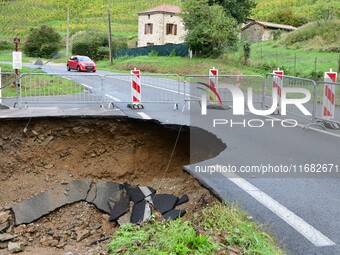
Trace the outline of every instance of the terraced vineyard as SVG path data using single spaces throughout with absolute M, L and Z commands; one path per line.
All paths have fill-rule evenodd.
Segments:
M 0 0 L 0 39 L 10 39 L 14 36 L 24 37 L 29 33 L 30 29 L 35 28 L 41 25 L 48 25 L 54 27 L 60 34 L 64 35 L 66 31 L 67 8 L 70 7 L 70 24 L 71 34 L 81 30 L 87 30 L 106 31 L 107 27 L 107 10 L 109 5 L 111 12 L 112 30 L 114 35 L 122 35 L 131 38 L 137 36 L 137 28 L 138 12 L 148 9 L 161 4 L 173 4 L 180 5 L 182 0 L 152 0 L 148 1 L 134 0 L 94 0 L 90 1 L 86 0 Z M 340 2 L 337 0 L 275 0 L 271 1 L 263 0 L 255 0 L 259 4 L 253 11 L 252 17 L 266 20 L 275 12 L 290 8 L 294 14 L 301 15 L 308 21 L 322 19 L 330 15 L 334 18 L 340 18 Z
M 126 1 L 106 0 L 91 0 L 93 1 L 82 0 L 16 0 L 8 1 L 0 0 L 0 38 L 9 39 L 15 36 L 25 37 L 29 33 L 30 29 L 35 28 L 41 25 L 48 25 L 53 27 L 64 36 L 66 32 L 67 6 L 69 5 L 70 9 L 70 26 L 71 34 L 83 30 L 87 30 L 106 31 L 107 27 L 107 11 L 109 6 L 111 12 L 112 30 L 115 35 L 123 35 L 129 37 L 137 36 L 137 23 L 138 17 L 137 13 L 152 7 L 162 4 L 163 0 L 142 1 L 124 0 Z M 180 0 L 170 0 L 165 3 L 172 4 L 180 4 Z

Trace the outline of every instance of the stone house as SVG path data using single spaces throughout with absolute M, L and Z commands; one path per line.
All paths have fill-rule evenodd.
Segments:
M 158 45 L 162 45 L 170 43 L 175 44 L 179 44 L 184 42 L 185 35 L 186 33 L 182 19 L 179 15 L 181 11 L 179 6 L 164 4 L 145 11 L 143 11 L 138 13 L 138 47 Z
M 279 24 L 256 20 L 252 19 L 248 19 L 248 23 L 244 25 L 241 29 L 241 40 L 243 41 L 258 42 L 267 40 L 274 39 L 276 33 L 283 34 L 296 30 L 298 28 L 288 25 Z

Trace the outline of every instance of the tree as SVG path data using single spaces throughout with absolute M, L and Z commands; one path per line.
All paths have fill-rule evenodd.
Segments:
M 53 28 L 44 25 L 37 29 L 33 29 L 27 39 L 24 45 L 24 53 L 31 57 L 36 57 L 49 58 L 56 54 L 60 48 L 61 36 L 56 32 L 55 32 Z
M 252 9 L 256 7 L 256 2 L 253 0 L 209 0 L 209 5 L 217 4 L 221 5 L 223 7 L 227 14 L 231 15 L 234 19 L 236 19 L 238 23 L 244 23 L 249 16 L 251 12 Z
M 227 16 L 222 6 L 216 5 L 209 6 L 208 0 L 189 0 L 184 3 L 182 16 L 187 33 L 185 40 L 188 45 L 193 51 L 195 55 L 206 56 L 217 56 L 221 54 L 225 46 L 234 44 L 237 40 L 236 29 L 235 31 L 236 22 L 231 16 Z

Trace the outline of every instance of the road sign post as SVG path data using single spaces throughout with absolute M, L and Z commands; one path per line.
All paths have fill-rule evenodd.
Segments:
M 18 48 L 20 42 L 20 38 L 15 37 L 13 40 L 13 42 L 15 45 L 15 52 L 18 52 L 19 48 L 19 46 Z M 14 52 L 13 55 L 13 69 L 15 69 L 15 72 L 18 77 L 19 73 L 18 69 L 21 69 L 21 67 L 19 68 L 15 68 L 14 65 Z

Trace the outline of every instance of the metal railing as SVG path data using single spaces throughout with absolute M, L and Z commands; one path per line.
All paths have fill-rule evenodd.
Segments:
M 0 100 L 9 98 L 20 107 L 32 105 L 45 105 L 96 104 L 103 108 L 107 103 L 109 107 L 114 104 L 125 103 L 131 104 L 132 100 L 131 92 L 132 88 L 131 82 L 133 74 L 110 74 L 104 75 L 81 73 L 56 73 L 52 74 L 44 73 L 24 73 L 19 76 L 11 72 L 1 72 L 2 86 Z M 140 78 L 141 88 L 141 104 L 173 104 L 176 110 L 180 104 L 189 108 L 191 102 L 201 102 L 202 94 L 206 93 L 209 105 L 215 106 L 222 102 L 222 106 L 232 106 L 234 100 L 229 86 L 233 86 L 243 92 L 245 105 L 250 87 L 252 90 L 252 102 L 254 107 L 260 110 L 272 107 L 273 101 L 273 82 L 277 82 L 278 74 L 268 74 L 264 77 L 255 75 L 218 75 L 211 84 L 211 75 L 188 75 L 182 77 L 176 74 L 142 74 Z M 337 87 L 334 94 L 334 116 L 324 117 L 323 112 L 324 87 L 328 82 L 316 82 L 312 80 L 284 75 L 280 77 L 281 88 L 302 88 L 310 91 L 311 99 L 303 105 L 312 115 L 306 115 L 294 105 L 287 104 L 287 114 L 301 118 L 309 123 L 328 122 L 340 124 L 340 83 L 335 83 L 331 85 Z M 302 97 L 301 93 L 287 93 L 287 99 L 297 99 Z M 216 90 L 211 91 L 211 85 L 214 85 Z M 280 110 L 280 104 L 276 109 Z
M 219 99 L 221 100 L 222 106 L 226 106 L 230 107 L 233 100 L 233 96 L 228 86 L 232 85 L 236 87 L 241 90 L 246 98 L 248 93 L 248 88 L 252 88 L 253 92 L 253 103 L 262 109 L 263 99 L 264 81 L 264 77 L 255 75 L 219 75 L 216 79 L 208 75 L 188 75 L 184 77 L 185 89 L 184 93 L 185 97 L 184 99 L 188 104 L 191 102 L 200 102 L 202 93 L 208 93 L 208 104 L 213 105 L 220 104 Z M 212 91 L 211 86 L 214 84 L 211 84 L 211 78 L 214 79 L 216 92 Z
M 288 114 L 307 120 L 311 122 L 315 122 L 316 111 L 317 97 L 317 85 L 314 80 L 295 77 L 283 75 L 284 76 L 279 76 L 275 74 L 267 74 L 266 77 L 265 82 L 263 102 L 264 107 L 271 107 L 273 103 L 273 82 L 279 77 L 280 83 L 281 87 L 278 91 L 285 87 L 294 88 L 302 88 L 308 90 L 311 94 L 311 98 L 309 102 L 304 104 L 304 106 L 312 115 L 306 115 L 299 110 L 295 105 L 288 104 L 286 110 Z M 287 99 L 296 99 L 301 98 L 301 93 L 287 93 Z M 278 104 L 278 109 L 277 113 L 281 113 L 280 101 Z
M 22 73 L 18 79 L 19 95 L 17 104 L 21 108 L 24 104 L 26 108 L 30 105 L 43 104 L 43 105 L 58 104 L 89 104 L 91 103 L 103 106 L 104 100 L 102 94 L 102 78 L 100 75 L 92 74 L 63 74 L 65 73 L 58 74 L 36 73 Z M 96 86 L 90 87 L 85 83 L 91 78 L 91 83 Z
M 142 104 L 154 103 L 173 104 L 176 109 L 178 108 L 178 104 L 183 100 L 180 96 L 184 94 L 184 89 L 181 85 L 180 78 L 177 74 L 142 74 L 140 77 L 141 92 L 140 90 Z M 111 74 L 104 76 L 104 92 L 106 99 L 114 104 L 119 103 L 131 103 L 132 101 L 131 93 L 125 93 L 131 91 L 131 82 L 133 75 L 129 74 Z

